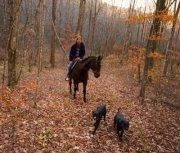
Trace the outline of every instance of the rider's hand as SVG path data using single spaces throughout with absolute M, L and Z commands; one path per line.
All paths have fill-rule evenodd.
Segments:
M 79 61 L 80 61 L 82 60 L 78 57 L 74 60 Z

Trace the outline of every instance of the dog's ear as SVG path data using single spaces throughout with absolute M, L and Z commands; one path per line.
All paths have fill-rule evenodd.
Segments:
M 103 58 L 102 54 L 99 58 L 100 58 L 101 61 Z
M 97 57 L 97 61 L 101 61 L 103 58 L 104 57 L 100 55 Z
M 104 106 L 103 100 L 100 100 L 99 105 L 100 106 Z
M 92 115 L 93 117 L 95 112 L 93 111 L 92 111 Z

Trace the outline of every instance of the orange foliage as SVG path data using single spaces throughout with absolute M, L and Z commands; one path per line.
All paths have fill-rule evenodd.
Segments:
M 131 47 L 130 45 L 130 49 L 131 51 L 129 57 L 130 55 L 130 60 L 127 62 L 132 65 L 133 65 L 137 66 L 136 65 L 141 63 L 142 62 L 144 58 L 145 48 L 144 48 L 137 46 L 132 45 Z
M 149 57 L 153 57 L 155 59 L 163 59 L 164 57 L 164 55 L 163 55 L 157 51 L 153 51 L 155 52 L 151 52 L 148 56 Z
M 155 76 L 157 71 L 153 68 L 154 69 L 149 70 L 148 73 L 148 77 L 150 77 Z
M 162 36 L 158 34 L 156 35 L 151 35 L 151 36 L 146 39 L 148 39 L 152 41 L 161 41 L 166 39 L 162 37 Z
M 30 80 L 25 83 L 26 90 L 35 91 L 36 90 L 38 85 L 36 80 Z
M 2 106 L 4 106 L 3 108 L 12 112 L 13 111 L 19 108 L 20 107 L 22 107 L 24 103 L 23 99 L 22 99 L 20 95 L 19 97 L 19 93 L 15 90 L 14 91 L 9 89 L 8 87 L 4 87 L 1 89 L 2 95 L 1 93 L 0 99 Z
M 154 19 L 157 18 L 155 19 L 159 19 L 164 22 L 169 23 L 169 22 L 172 23 L 174 19 L 173 14 L 172 14 L 167 11 L 163 11 L 165 12 L 162 12 L 158 14 L 155 15 L 154 13 L 142 14 L 130 17 L 129 19 L 125 19 L 124 22 L 124 23 L 129 24 L 135 24 L 139 23 L 150 22 Z

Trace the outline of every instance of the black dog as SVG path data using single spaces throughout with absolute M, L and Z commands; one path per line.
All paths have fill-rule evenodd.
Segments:
M 99 126 L 100 122 L 102 118 L 103 117 L 104 117 L 104 121 L 105 121 L 106 115 L 106 105 L 103 104 L 101 105 L 97 108 L 97 110 L 92 112 L 93 119 L 95 120 L 94 127 L 95 127 L 93 132 L 93 136 L 94 135 Z
M 123 114 L 118 110 L 118 111 L 114 118 L 114 129 L 116 126 L 117 130 L 117 133 L 120 140 L 121 142 L 122 140 L 122 138 L 124 131 L 129 129 L 129 121 L 128 121 L 125 119 Z

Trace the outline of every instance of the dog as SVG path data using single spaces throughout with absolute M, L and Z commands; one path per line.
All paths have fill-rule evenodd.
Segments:
M 92 112 L 92 116 L 95 121 L 94 126 L 93 136 L 94 135 L 95 135 L 97 129 L 98 129 L 101 119 L 104 118 L 104 122 L 106 118 L 106 114 L 107 110 L 106 109 L 106 105 L 102 104 L 101 105 L 97 107 L 97 110 Z
M 121 141 L 122 141 L 122 137 L 125 130 L 126 132 L 129 128 L 129 121 L 127 121 L 122 113 L 118 110 L 118 111 L 115 116 L 114 119 L 114 128 L 116 128 L 118 136 L 120 140 Z

